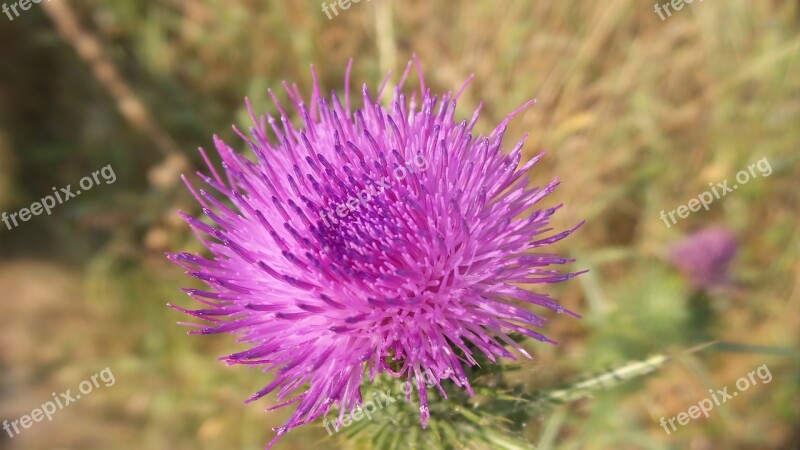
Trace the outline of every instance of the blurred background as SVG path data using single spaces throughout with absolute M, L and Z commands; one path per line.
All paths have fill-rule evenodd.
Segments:
M 248 95 L 257 111 L 274 111 L 266 88 L 285 98 L 280 81 L 296 82 L 308 97 L 313 63 L 324 91 L 343 90 L 345 67 L 353 57 L 353 83 L 377 88 L 389 69 L 398 77 L 413 53 L 417 53 L 433 91 L 457 90 L 471 73 L 477 76 L 460 101 L 459 118 L 469 118 L 481 100 L 486 105 L 477 129 L 485 133 L 531 97 L 539 102 L 511 122 L 507 145 L 529 131 L 527 157 L 547 149 L 547 157 L 530 172 L 534 184 L 563 180 L 551 202 L 565 205 L 556 217 L 557 229 L 587 220 L 583 228 L 557 247 L 591 272 L 569 282 L 543 288 L 584 317 L 555 316 L 544 332 L 560 345 L 524 344 L 535 357 L 514 374 L 529 389 L 552 389 L 662 354 L 670 358 L 648 373 L 532 414 L 514 436 L 538 449 L 800 449 L 800 232 L 798 226 L 800 199 L 800 2 L 783 0 L 693 2 L 661 19 L 652 2 L 625 0 L 582 2 L 576 0 L 362 1 L 328 18 L 318 2 L 237 0 L 51 1 L 0 17 L 0 210 L 10 214 L 110 164 L 117 177 L 11 230 L 0 223 L 0 419 L 14 420 L 107 367 L 116 376 L 114 386 L 102 387 L 13 438 L 0 430 L 0 449 L 261 449 L 289 412 L 264 413 L 268 400 L 243 406 L 243 400 L 269 382 L 269 376 L 241 367 L 227 367 L 216 358 L 243 348 L 229 336 L 186 337 L 181 315 L 164 304 L 192 304 L 177 288 L 193 283 L 163 257 L 165 251 L 198 251 L 201 247 L 175 210 L 199 211 L 178 177 L 201 167 L 196 147 L 213 148 L 213 133 L 244 150 L 229 125 L 248 126 L 243 98 Z M 660 424 L 707 397 L 709 388 L 722 389 L 766 363 L 773 377 L 667 436 Z M 675 208 L 765 157 L 773 169 L 668 228 L 658 214 Z M 346 448 L 341 439 L 329 439 L 320 424 L 294 429 L 275 449 Z M 681 256 L 679 242 L 708 227 L 726 239 L 724 255 L 714 259 L 714 239 L 690 240 L 695 256 Z M 697 259 L 707 256 L 719 276 L 714 282 L 697 281 Z M 698 350 L 693 347 L 716 340 L 720 343 Z

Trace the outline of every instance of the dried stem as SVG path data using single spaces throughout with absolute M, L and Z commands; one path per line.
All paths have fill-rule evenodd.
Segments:
M 45 12 L 54 23 L 61 36 L 72 45 L 80 57 L 90 66 L 95 77 L 116 101 L 117 108 L 123 117 L 136 129 L 150 137 L 158 150 L 166 156 L 165 166 L 179 171 L 188 166 L 188 162 L 173 139 L 155 122 L 142 101 L 138 98 L 131 87 L 121 76 L 119 72 L 103 51 L 98 39 L 80 26 L 73 9 L 67 0 L 54 2 L 45 2 L 41 4 Z M 155 182 L 151 177 L 154 184 L 167 185 L 172 183 Z M 162 171 L 163 167 L 157 167 L 155 171 Z M 164 180 L 163 176 L 155 177 Z

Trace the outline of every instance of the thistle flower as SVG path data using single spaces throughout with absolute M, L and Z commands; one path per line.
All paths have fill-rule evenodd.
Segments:
M 319 418 L 338 404 L 339 419 L 362 403 L 361 388 L 366 371 L 371 380 L 384 373 L 425 386 L 424 374 L 432 375 L 437 389 L 446 396 L 442 384 L 447 380 L 474 394 L 463 367 L 475 365 L 475 351 L 496 362 L 498 357 L 514 358 L 507 346 L 530 358 L 529 354 L 509 336 L 515 332 L 544 342 L 555 342 L 533 330 L 547 321 L 522 306 L 527 303 L 578 316 L 547 295 L 522 289 L 521 284 L 555 283 L 576 276 L 550 268 L 572 260 L 536 250 L 563 239 L 577 228 L 546 236 L 551 215 L 561 206 L 534 210 L 534 205 L 557 188 L 556 179 L 544 188 L 528 187 L 527 172 L 542 155 L 519 167 L 525 137 L 506 154 L 501 146 L 508 121 L 535 101 L 528 102 L 505 119 L 487 137 L 472 135 L 481 107 L 468 122 L 454 120 L 457 99 L 471 79 L 455 94 L 433 95 L 427 88 L 417 62 L 422 96 L 419 104 L 401 91 L 412 65 L 410 61 L 388 109 L 380 106 L 386 80 L 375 98 L 363 87 L 363 109 L 351 110 L 347 67 L 344 106 L 334 92 L 329 99 L 323 98 L 312 66 L 313 90 L 308 107 L 296 86 L 284 86 L 303 124 L 296 127 L 274 94 L 269 92 L 281 117 L 256 116 L 246 102 L 254 124 L 248 136 L 236 130 L 256 156 L 251 162 L 215 136 L 214 141 L 222 162 L 223 173 L 218 172 L 201 149 L 211 175 L 198 174 L 214 193 L 187 184 L 213 225 L 181 213 L 214 259 L 186 253 L 167 255 L 209 286 L 209 290 L 185 289 L 190 296 L 205 306 L 198 310 L 171 307 L 208 322 L 190 334 L 234 333 L 251 348 L 224 358 L 228 363 L 258 366 L 274 375 L 274 380 L 247 400 L 251 402 L 277 390 L 277 408 L 296 403 L 296 409 L 268 447 L 290 429 Z M 418 393 L 421 425 L 429 418 L 427 393 L 423 387 Z M 425 160 L 426 170 L 415 170 L 410 161 Z M 391 180 L 390 188 L 377 193 L 380 180 Z
M 730 284 L 731 280 L 728 274 L 728 268 L 739 250 L 735 235 L 727 228 L 719 226 L 706 228 L 691 234 L 670 248 L 669 253 L 669 260 L 684 276 L 692 285 L 698 288 L 714 289 Z

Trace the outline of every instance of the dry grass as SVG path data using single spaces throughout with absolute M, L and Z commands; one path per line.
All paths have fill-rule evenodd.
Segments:
M 203 0 L 89 2 L 77 6 L 81 21 L 166 132 L 194 159 L 193 147 L 209 146 L 214 132 L 235 143 L 229 123 L 246 123 L 241 97 L 248 94 L 258 109 L 271 108 L 266 91 L 284 79 L 309 87 L 308 65 L 314 64 L 326 89 L 341 89 L 347 59 L 355 58 L 354 81 L 375 86 L 389 67 L 399 74 L 413 51 L 418 54 L 434 91 L 456 90 L 473 72 L 477 77 L 460 102 L 464 118 L 482 101 L 486 105 L 478 128 L 485 132 L 533 96 L 539 103 L 514 120 L 507 136 L 514 139 L 529 131 L 528 157 L 545 148 L 549 154 L 531 176 L 540 185 L 557 176 L 564 182 L 555 195 L 564 206 L 556 228 L 587 220 L 585 228 L 559 247 L 592 272 L 555 292 L 585 320 L 557 318 L 546 331 L 562 343 L 557 348 L 529 345 L 537 360 L 526 365 L 525 380 L 533 386 L 547 386 L 651 354 L 691 347 L 699 334 L 688 287 L 662 259 L 664 248 L 687 232 L 711 224 L 725 224 L 739 235 L 742 250 L 732 271 L 744 285 L 738 293 L 714 296 L 701 330 L 718 339 L 796 350 L 800 339 L 800 234 L 797 230 L 799 199 L 800 31 L 798 3 L 774 0 L 693 2 L 662 23 L 649 3 L 619 0 L 601 2 L 364 0 L 330 21 L 315 3 Z M 108 365 L 115 372 L 117 384 L 9 441 L 0 436 L 0 448 L 181 449 L 260 448 L 287 414 L 260 412 L 264 404 L 243 406 L 240 401 L 268 380 L 260 373 L 225 367 L 213 359 L 236 347 L 227 338 L 187 338 L 163 303 L 177 299 L 181 273 L 161 260 L 161 251 L 196 246 L 172 211 L 194 208 L 181 189 L 148 184 L 147 171 L 161 164 L 159 152 L 116 113 L 113 100 L 40 12 L 33 10 L 14 22 L 0 21 L 0 51 L 21 63 L 0 68 L 0 138 L 0 180 L 0 208 L 17 211 L 53 187 L 75 182 L 87 169 L 111 162 L 118 168 L 119 184 L 11 232 L 0 230 L 0 287 L 7 325 L 0 331 L 2 376 L 0 417 L 15 418 Z M 677 360 L 645 379 L 548 412 L 527 426 L 525 436 L 536 448 L 761 449 L 798 448 L 798 356 L 716 351 Z M 698 420 L 667 437 L 658 425 L 660 416 L 673 416 L 705 397 L 708 387 L 721 388 L 766 362 L 774 381 L 757 387 L 706 420 Z M 775 170 L 668 229 L 657 216 L 765 156 Z M 320 425 L 294 431 L 277 449 L 332 447 Z

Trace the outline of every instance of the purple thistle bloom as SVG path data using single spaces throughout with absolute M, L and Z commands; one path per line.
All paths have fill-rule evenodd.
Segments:
M 340 406 L 339 420 L 362 402 L 361 387 L 366 370 L 371 379 L 383 373 L 425 385 L 424 373 L 432 374 L 442 395 L 445 378 L 474 394 L 463 368 L 477 364 L 472 352 L 480 352 L 493 362 L 499 357 L 513 358 L 506 345 L 531 358 L 508 334 L 517 333 L 542 341 L 555 343 L 531 328 L 542 326 L 547 320 L 520 306 L 527 303 L 574 315 L 546 294 L 531 292 L 518 285 L 561 282 L 577 275 L 548 268 L 573 261 L 557 255 L 535 251 L 569 236 L 576 228 L 547 236 L 550 218 L 560 206 L 537 210 L 532 207 L 557 187 L 556 179 L 544 188 L 530 187 L 527 174 L 542 154 L 520 167 L 524 137 L 506 154 L 501 146 L 508 121 L 535 101 L 529 102 L 502 121 L 487 137 L 471 134 L 481 108 L 468 121 L 456 122 L 454 116 L 458 97 L 472 78 L 454 95 L 433 96 L 427 89 L 418 63 L 422 97 L 419 104 L 401 92 L 412 65 L 410 61 L 388 109 L 379 105 L 386 81 L 374 99 L 364 85 L 362 110 L 350 111 L 348 64 L 344 106 L 334 92 L 329 100 L 322 96 L 313 68 L 314 87 L 308 108 L 296 86 L 284 85 L 303 123 L 296 128 L 271 90 L 280 118 L 256 117 L 247 102 L 253 123 L 248 136 L 236 130 L 256 155 L 255 162 L 245 158 L 214 136 L 224 171 L 219 173 L 208 161 L 210 176 L 198 174 L 215 194 L 187 184 L 213 225 L 181 213 L 214 259 L 181 252 L 168 257 L 209 286 L 209 290 L 186 289 L 189 295 L 204 305 L 200 310 L 171 307 L 211 323 L 189 333 L 198 334 L 230 332 L 252 347 L 224 358 L 228 363 L 259 366 L 275 375 L 274 381 L 247 400 L 252 401 L 277 390 L 277 408 L 297 403 L 294 413 L 268 447 L 290 429 L 319 418 L 335 404 Z M 425 387 L 418 392 L 422 427 L 429 417 Z
M 703 229 L 688 236 L 670 248 L 669 253 L 669 260 L 688 280 L 694 287 L 711 289 L 728 285 L 731 281 L 728 274 L 728 269 L 738 250 L 738 244 L 735 236 L 729 229 L 719 226 Z

